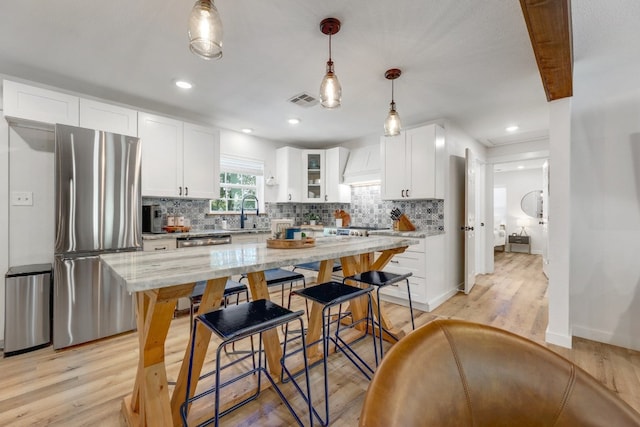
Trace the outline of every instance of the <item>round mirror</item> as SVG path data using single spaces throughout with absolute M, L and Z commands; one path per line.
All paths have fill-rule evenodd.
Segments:
M 542 190 L 535 190 L 529 192 L 524 195 L 521 201 L 521 209 L 529 216 L 536 218 L 542 218 L 543 214 L 543 209 Z

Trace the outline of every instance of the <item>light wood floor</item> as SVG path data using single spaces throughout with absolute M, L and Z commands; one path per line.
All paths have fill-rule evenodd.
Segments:
M 120 405 L 123 397 L 131 392 L 138 354 L 136 334 L 131 333 L 57 352 L 50 348 L 0 360 L 0 426 L 123 426 L 120 414 Z M 541 271 L 541 257 L 534 255 L 511 253 L 496 253 L 496 274 L 478 276 L 476 285 L 470 295 L 458 294 L 431 313 L 422 313 L 415 319 L 418 326 L 439 317 L 465 319 L 506 329 L 544 344 L 544 337 L 547 321 L 547 291 L 546 280 Z M 640 410 L 640 353 L 625 349 L 575 338 L 572 350 L 549 345 L 551 349 L 573 361 L 593 375 L 637 410 Z M 356 426 L 362 402 L 368 383 L 340 354 L 330 357 L 330 395 L 332 426 Z M 268 389 L 258 400 L 223 418 L 222 425 L 245 426 L 255 425 L 268 426 L 292 425 L 293 421 L 275 394 Z M 174 320 L 167 340 L 166 358 L 169 379 L 176 377 L 188 337 L 188 315 Z M 386 307 L 394 324 L 408 325 L 408 310 L 404 307 L 386 303 Z M 317 403 L 322 392 L 322 368 L 312 368 L 312 384 Z M 357 348 L 371 360 L 370 341 L 364 339 Z M 301 407 L 300 399 L 294 399 L 294 406 Z M 280 295 L 273 295 L 274 300 L 279 301 Z

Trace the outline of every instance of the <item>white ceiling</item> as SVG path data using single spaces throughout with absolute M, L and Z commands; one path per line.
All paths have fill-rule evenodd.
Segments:
M 548 133 L 548 107 L 519 3 L 502 0 L 349 0 L 216 0 L 224 25 L 224 54 L 221 60 L 205 61 L 188 52 L 187 19 L 194 0 L 171 1 L 139 0 L 82 1 L 78 0 L 2 0 L 0 7 L 0 73 L 116 102 L 234 130 L 251 127 L 257 136 L 308 147 L 329 146 L 366 135 L 381 133 L 390 98 L 390 84 L 384 77 L 385 70 L 394 67 L 402 68 L 402 75 L 395 83 L 395 100 L 405 128 L 436 119 L 449 119 L 487 146 L 546 137 Z M 328 111 L 319 106 L 301 108 L 286 101 L 302 91 L 317 96 L 328 55 L 328 37 L 319 31 L 319 22 L 328 16 L 342 20 L 342 29 L 333 38 L 333 61 L 343 88 L 342 108 Z M 172 85 L 177 78 L 191 81 L 195 87 L 188 93 Z M 512 135 L 506 133 L 505 126 L 518 123 L 520 130 Z M 303 121 L 293 128 L 285 119 L 295 116 Z

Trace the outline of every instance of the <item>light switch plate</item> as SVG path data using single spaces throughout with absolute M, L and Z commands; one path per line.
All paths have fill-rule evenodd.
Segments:
M 19 192 L 15 191 L 11 193 L 11 204 L 14 206 L 33 206 L 33 192 Z

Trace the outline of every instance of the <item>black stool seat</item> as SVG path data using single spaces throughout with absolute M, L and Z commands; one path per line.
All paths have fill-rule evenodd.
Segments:
M 242 283 L 228 279 L 225 285 L 224 296 L 229 296 L 234 295 L 238 293 L 246 292 L 248 289 L 246 285 Z M 190 298 L 202 298 L 206 285 L 207 281 L 201 281 L 196 283 L 196 285 L 193 290 Z
M 377 286 L 381 287 L 393 284 L 400 281 L 405 280 L 413 274 L 411 272 L 403 274 L 398 274 L 381 271 L 371 270 L 373 271 L 369 271 L 360 273 L 344 278 L 347 280 L 351 279 L 357 281 L 369 284 L 370 285 Z
M 373 288 L 360 288 L 333 281 L 330 281 L 314 286 L 299 290 L 294 291 L 295 294 L 305 297 L 324 306 L 332 306 L 368 293 Z
M 269 300 L 263 299 L 228 307 L 222 310 L 217 310 L 206 313 L 199 316 L 199 320 L 222 338 L 226 340 L 255 334 L 261 330 L 266 330 L 288 322 L 304 314 L 303 310 L 295 312 L 276 304 Z
M 306 279 L 303 274 L 279 268 L 274 269 L 266 270 L 264 272 L 266 281 L 268 286 L 271 286 L 293 281 L 302 280 Z
M 298 264 L 294 266 L 293 270 L 300 268 L 300 269 L 304 269 L 318 272 L 320 269 L 320 261 L 316 261 L 318 262 L 313 262 Z M 332 272 L 335 272 L 343 270 L 342 269 L 341 263 L 338 261 L 334 261 L 334 264 L 332 268 Z

